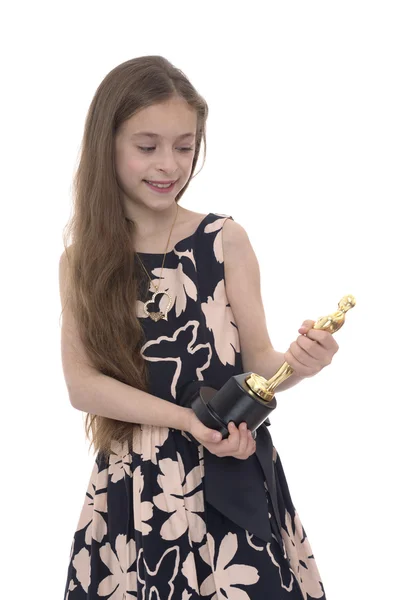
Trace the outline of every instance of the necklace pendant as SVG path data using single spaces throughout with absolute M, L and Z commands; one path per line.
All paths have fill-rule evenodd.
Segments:
M 152 320 L 156 322 L 160 320 L 161 319 L 165 318 L 165 314 L 161 311 L 159 312 L 149 312 L 148 315 Z
M 172 305 L 172 299 L 170 295 L 165 290 L 161 292 L 155 292 L 150 300 L 147 301 L 144 305 L 144 313 L 148 316 L 155 322 L 162 320 L 168 320 L 167 315 Z M 158 295 L 166 295 L 169 300 L 167 307 L 163 313 L 163 311 L 151 312 L 148 309 L 148 305 L 154 303 L 155 297 Z

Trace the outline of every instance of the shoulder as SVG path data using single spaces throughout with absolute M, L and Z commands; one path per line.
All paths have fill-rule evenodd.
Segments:
M 223 226 L 223 240 L 228 244 L 239 244 L 244 242 L 248 237 L 247 233 L 244 227 L 239 223 L 231 218 L 228 214 Z
M 222 231 L 222 239 L 225 281 L 228 294 L 232 298 L 238 295 L 239 291 L 241 297 L 246 291 L 252 294 L 259 295 L 260 285 L 260 272 L 259 263 L 248 234 L 245 228 L 239 223 L 228 218 L 224 223 Z
M 250 261 L 255 258 L 255 254 L 251 245 L 250 239 L 245 228 L 240 223 L 229 218 L 227 218 L 223 224 L 222 233 L 222 240 L 225 265 L 228 269 L 230 265 L 235 264 L 240 258 L 249 257 Z

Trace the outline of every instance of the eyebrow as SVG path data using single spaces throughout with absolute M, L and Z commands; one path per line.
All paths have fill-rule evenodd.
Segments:
M 160 137 L 159 134 L 154 133 L 150 132 L 138 132 L 134 134 L 130 137 L 146 136 L 154 138 L 158 138 Z M 194 137 L 195 135 L 196 134 L 190 132 L 188 133 L 182 134 L 177 138 L 179 139 L 187 137 Z

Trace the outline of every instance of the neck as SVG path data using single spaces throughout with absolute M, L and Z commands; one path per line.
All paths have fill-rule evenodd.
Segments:
M 134 214 L 129 214 L 127 218 L 134 223 L 134 233 L 135 239 L 147 239 L 162 234 L 169 233 L 174 223 L 177 224 L 181 211 L 183 210 L 178 204 L 174 203 L 173 205 L 161 211 L 148 210 L 140 208 L 139 210 L 135 210 Z

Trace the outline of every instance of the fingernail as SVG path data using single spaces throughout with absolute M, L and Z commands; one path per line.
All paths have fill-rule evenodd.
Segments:
M 213 434 L 213 438 L 215 441 L 219 441 L 220 439 L 221 434 L 217 432 Z

